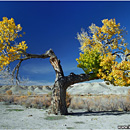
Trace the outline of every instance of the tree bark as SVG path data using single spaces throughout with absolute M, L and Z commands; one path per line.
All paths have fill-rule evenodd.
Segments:
M 51 113 L 64 115 L 68 114 L 66 102 L 66 91 L 69 86 L 74 84 L 77 83 L 91 80 L 98 79 L 98 77 L 92 73 L 90 74 L 83 74 L 77 75 L 73 73 L 69 73 L 71 74 L 67 76 L 64 76 L 64 75 L 61 64 L 60 65 L 60 61 L 55 54 L 52 49 L 51 49 L 46 52 L 46 53 L 41 55 L 29 54 L 23 51 L 24 50 L 18 50 L 20 51 L 24 52 L 23 53 L 26 57 L 21 59 L 17 59 L 20 60 L 20 64 L 16 66 L 18 68 L 14 69 L 14 71 L 17 70 L 17 72 L 18 72 L 21 62 L 28 59 L 35 58 L 40 58 L 44 59 L 46 58 L 50 58 L 50 62 L 54 69 L 56 74 L 55 82 L 52 89 L 52 96 L 51 109 Z M 18 75 L 18 73 L 16 73 L 16 78 Z
M 56 81 L 52 90 L 52 102 L 51 106 L 52 104 L 51 109 L 51 113 L 64 115 L 68 114 L 66 102 L 66 87 L 64 87 L 63 83 L 60 79 L 59 81 Z

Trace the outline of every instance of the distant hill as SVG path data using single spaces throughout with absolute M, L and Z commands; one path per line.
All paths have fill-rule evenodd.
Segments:
M 95 95 L 105 94 L 103 95 L 112 94 L 119 94 L 126 95 L 128 93 L 128 89 L 130 89 L 130 85 L 129 87 L 123 87 L 111 85 L 106 85 L 106 83 L 104 82 L 94 82 L 92 83 L 81 83 L 72 85 L 69 89 L 68 87 L 68 92 L 72 95 L 86 95 L 90 94 Z
M 95 82 L 91 83 L 81 83 L 75 84 L 71 86 L 67 89 L 67 92 L 71 95 L 89 95 L 87 94 L 97 95 L 106 94 L 104 95 L 111 94 L 120 94 L 125 95 L 127 94 L 129 89 L 130 89 L 130 85 L 129 87 L 123 87 L 110 85 L 106 85 L 105 82 Z M 13 86 L 9 85 L 11 86 L 3 85 L 5 86 L 0 86 L 0 93 L 3 94 L 8 90 L 12 90 L 13 94 L 28 94 L 26 93 L 31 92 L 32 94 L 36 93 L 34 94 L 47 94 L 52 91 L 51 90 L 52 86 L 35 86 L 37 85 L 33 86 Z

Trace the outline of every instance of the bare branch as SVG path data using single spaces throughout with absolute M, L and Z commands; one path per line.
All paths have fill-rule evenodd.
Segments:
M 16 81 L 19 81 L 18 76 L 19 68 L 21 64 L 22 61 L 34 58 L 39 58 L 43 59 L 51 57 L 50 58 L 50 62 L 54 69 L 56 73 L 56 80 L 55 81 L 62 77 L 64 77 L 64 74 L 62 68 L 60 64 L 60 61 L 56 56 L 52 49 L 51 49 L 47 51 L 43 54 L 40 55 L 36 54 L 30 54 L 26 52 L 25 51 L 20 49 L 20 50 L 17 51 L 22 52 L 21 54 L 25 55 L 25 57 L 18 59 L 16 59 L 20 61 L 19 62 L 12 72 L 13 78 L 15 74 L 16 71 L 16 77 L 14 77 L 18 80 Z
M 123 52 L 119 51 L 115 52 L 111 55 L 116 55 L 120 58 L 121 58 L 122 61 L 127 61 L 127 57 L 126 56 Z
M 21 49 L 17 51 L 21 51 L 23 55 L 27 56 L 25 57 L 29 59 L 34 58 L 43 58 L 43 59 L 51 57 L 51 55 L 54 55 L 50 53 L 53 53 L 52 49 L 48 50 L 45 54 L 37 55 L 39 54 L 30 54 Z
M 113 38 L 110 42 L 107 38 L 105 41 L 104 47 L 105 45 L 109 45 L 113 43 L 111 42 L 114 42 L 114 40 Z
M 18 64 L 16 66 L 12 72 L 12 76 L 14 77 L 16 71 L 16 77 L 15 75 L 17 85 L 19 81 L 18 75 L 19 73 L 19 69 L 21 64 L 23 60 L 20 60 Z
M 130 54 L 129 52 L 127 55 L 126 53 L 126 56 L 127 58 Z
M 125 54 L 123 52 L 119 51 L 115 52 L 111 55 L 116 55 L 118 53 Z
M 70 73 L 70 75 L 66 76 L 66 81 L 67 87 L 76 83 L 85 82 L 83 81 L 88 81 L 96 79 L 100 79 L 93 73 L 87 74 L 81 74 L 77 75 L 73 73 Z

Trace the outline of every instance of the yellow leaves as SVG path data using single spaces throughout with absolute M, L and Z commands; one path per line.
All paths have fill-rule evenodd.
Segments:
M 102 20 L 102 22 L 103 24 L 109 26 L 107 27 L 112 27 L 110 26 L 115 27 L 119 27 L 120 25 L 120 23 L 116 24 L 116 23 L 115 19 L 109 19 L 111 20 L 106 19 Z
M 103 25 L 101 28 L 101 30 L 103 33 L 107 33 L 107 26 Z
M 108 81 L 110 81 L 117 85 L 117 83 L 119 83 L 117 80 L 119 80 L 119 81 L 123 79 L 124 81 L 124 74 L 122 73 L 124 73 L 121 69 L 120 71 L 119 65 L 117 61 L 115 61 L 116 57 L 117 56 L 113 56 L 110 51 L 109 53 L 105 54 L 104 55 L 102 58 L 101 62 L 100 63 L 101 69 L 98 70 L 99 74 L 98 72 L 98 77 L 102 79 L 104 79 Z M 128 64 L 126 63 L 124 62 L 124 64 Z M 121 84 L 122 86 L 122 83 L 120 83 Z
M 5 47 L 4 45 L 0 43 L 0 51 L 1 53 L 3 49 L 4 51 Z
M 2 54 L 0 57 L 0 70 L 1 70 L 5 67 L 3 66 L 7 66 L 10 62 L 9 63 L 9 58 L 6 56 Z
M 130 84 L 130 79 L 128 79 L 127 82 L 127 84 Z
M 21 25 L 20 24 L 16 25 L 13 18 L 9 19 L 7 17 L 3 17 L 3 19 L 4 20 L 0 21 L 0 54 L 1 52 L 0 57 L 0 68 L 2 69 L 7 66 L 10 62 L 14 62 L 13 61 L 21 58 L 25 56 L 24 55 L 22 55 L 22 51 L 18 51 L 21 50 L 27 51 L 25 50 L 28 48 L 26 44 L 25 45 L 25 41 L 23 41 L 18 44 L 15 40 L 16 38 L 21 37 L 22 37 L 22 34 L 18 34 L 22 29 Z M 25 32 L 22 33 L 25 34 Z
M 23 42 L 19 43 L 19 45 L 17 45 L 17 49 L 20 50 L 20 49 L 26 51 L 27 47 L 28 48 L 26 43 L 25 45 L 25 41 L 21 41 Z
M 22 37 L 22 34 L 18 35 L 21 37 Z
M 103 21 L 102 19 L 103 27 L 102 25 L 101 30 L 103 33 L 108 35 L 108 39 L 111 39 L 113 35 L 119 34 L 118 35 L 120 34 L 122 30 L 119 28 L 120 26 L 119 22 L 117 25 L 115 19 L 109 19 L 111 20 L 105 19 Z
M 102 20 L 103 25 L 100 27 L 99 27 L 94 24 L 93 23 L 90 27 L 89 25 L 90 33 L 90 35 L 86 34 L 88 33 L 83 31 L 80 35 L 79 33 L 77 38 L 80 42 L 81 46 L 81 48 L 80 48 L 82 52 L 83 52 L 90 49 L 91 47 L 95 49 L 96 47 L 99 51 L 100 49 L 100 52 L 104 53 L 104 51 L 107 52 L 111 51 L 109 49 L 113 50 L 114 49 L 118 49 L 116 48 L 120 49 L 118 50 L 123 49 L 118 46 L 119 39 L 120 40 L 121 40 L 123 44 L 124 42 L 123 38 L 122 40 L 122 36 L 121 34 L 123 30 L 119 28 L 121 27 L 120 26 L 119 22 L 117 25 L 115 19 L 109 19 L 111 20 L 106 19 Z M 113 41 L 113 43 L 109 44 L 107 44 L 108 48 L 105 47 L 105 51 L 103 47 L 104 42 L 106 42 L 106 40 L 109 41 Z M 100 43 L 100 47 L 99 45 Z M 126 45 L 125 43 L 124 45 Z
M 14 23 L 14 19 L 12 17 L 9 21 L 9 22 Z
M 101 21 L 103 22 L 101 23 L 106 24 L 108 21 L 108 19 L 105 19 Z
M 18 23 L 17 28 L 20 32 L 22 29 L 21 25 L 19 24 Z
M 129 80 L 130 82 L 130 77 L 129 72 L 126 71 L 129 70 L 130 70 L 130 62 L 128 61 L 122 61 L 122 62 L 117 64 L 117 63 L 112 65 L 112 68 L 110 69 L 111 71 L 110 72 L 112 73 L 108 73 L 107 80 L 108 80 L 112 82 L 116 85 L 121 86 L 128 86 L 126 85 L 130 84 Z M 104 78 L 103 76 L 102 78 Z
M 125 48 L 128 44 L 129 43 L 124 43 Z
M 127 44 L 125 41 L 125 39 L 123 37 L 124 30 L 122 29 L 120 29 L 120 23 L 116 23 L 116 20 L 114 19 L 109 19 L 111 20 L 106 19 L 102 20 L 103 25 L 100 27 L 99 27 L 94 24 L 92 24 L 89 28 L 90 30 L 88 35 L 88 33 L 83 31 L 81 34 L 78 34 L 78 39 L 81 45 L 81 48 L 80 48 L 83 53 L 81 54 L 80 55 L 79 59 L 76 59 L 79 64 L 78 65 L 79 68 L 82 68 L 85 73 L 91 73 L 91 72 L 95 73 L 96 76 L 102 79 L 107 80 L 114 84 L 114 85 L 125 86 L 130 85 L 130 73 L 127 72 L 127 70 L 130 70 L 130 62 L 128 61 L 123 61 L 120 63 L 117 62 L 116 55 L 112 55 L 115 51 L 118 52 L 122 52 L 121 50 L 125 49 L 124 50 L 125 55 L 128 55 L 126 54 L 130 53 L 130 50 L 126 48 Z M 128 57 L 127 57 L 130 61 L 130 56 Z
M 81 47 L 81 50 L 84 50 L 86 47 L 87 43 L 85 42 L 84 42 Z
M 15 24 L 14 19 L 13 18 L 9 19 L 7 17 L 3 17 L 3 21 L 0 21 L 0 32 L 1 40 L 0 38 L 1 42 L 2 43 L 10 41 L 13 41 L 17 38 L 18 34 L 18 32 L 22 30 L 22 28 L 20 24 L 16 25 Z
M 93 33 L 94 35 L 95 31 L 97 31 L 95 32 L 99 31 L 100 28 L 94 24 L 91 24 L 91 26 L 89 26 L 89 28 L 92 34 Z
M 3 23 L 7 23 L 8 22 L 8 18 L 7 17 L 3 17 Z
M 19 50 L 24 50 L 25 52 L 27 48 L 28 48 L 26 44 L 25 45 L 25 41 L 22 41 L 22 42 L 15 46 L 10 46 L 12 47 L 8 46 L 7 46 L 6 50 L 8 53 L 9 60 L 11 61 L 11 62 L 20 58 L 22 53 L 23 52 Z
M 113 56 L 110 51 L 109 53 L 108 51 L 107 56 L 105 53 L 104 55 L 101 62 L 100 61 L 100 66 L 102 66 L 102 68 L 106 70 L 111 68 L 112 65 L 116 63 L 115 62 L 114 60 L 116 59 L 116 56 Z
M 85 71 L 84 72 L 88 74 L 88 73 L 93 72 L 96 74 L 98 70 L 99 67 L 100 69 L 99 63 L 100 65 L 100 54 L 97 50 L 91 49 L 93 50 L 87 50 L 83 53 L 80 53 L 80 55 L 79 59 L 77 59 L 75 60 L 79 63 L 77 67 L 81 68 Z
M 11 47 L 8 52 L 11 53 L 13 53 L 17 51 L 18 50 L 14 47 Z
M 126 56 L 129 52 L 130 54 L 130 50 L 127 48 L 124 49 L 126 50 L 123 50 Z
M 81 47 L 80 49 L 84 52 L 88 47 L 89 45 L 93 44 L 92 41 L 88 38 L 84 38 L 84 42 L 82 42 Z
M 100 74 L 98 73 L 97 72 L 97 77 L 100 78 Z
M 108 35 L 108 39 L 111 39 L 113 35 Z

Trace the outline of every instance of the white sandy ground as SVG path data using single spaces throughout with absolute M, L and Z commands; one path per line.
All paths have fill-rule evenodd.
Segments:
M 69 112 L 73 111 L 73 115 L 64 116 L 62 117 L 66 119 L 54 120 L 46 120 L 45 118 L 49 116 L 56 116 L 54 115 L 47 115 L 47 114 L 46 110 L 40 109 L 33 109 L 35 108 L 28 109 L 18 105 L 5 105 L 4 106 L 2 102 L 0 102 L 0 130 L 7 129 L 30 129 L 28 130 L 35 129 L 85 129 L 104 129 L 118 129 L 118 125 L 126 125 L 126 126 L 130 125 L 130 111 L 129 113 L 117 112 L 113 112 L 89 113 L 85 112 L 85 110 L 70 110 L 69 108 Z M 96 83 L 86 83 L 76 84 L 70 87 L 67 91 L 72 95 L 79 95 L 94 94 L 98 95 L 99 94 L 122 94 L 126 95 L 128 93 L 128 89 L 130 89 L 130 85 L 129 87 L 117 87 L 110 85 L 107 86 L 104 82 L 98 83 L 94 82 Z M 34 88 L 33 86 L 20 88 L 15 86 L 10 88 L 14 94 L 18 93 L 27 94 L 28 91 L 33 93 L 34 92 L 37 94 L 46 94 L 50 92 L 51 90 L 46 87 L 40 88 Z M 4 93 L 8 90 L 7 87 L 3 86 L 4 87 L 0 87 L 0 93 Z M 22 109 L 25 111 L 10 111 L 7 109 Z
M 2 101 L 0 104 L 0 130 L 7 129 L 30 129 L 28 130 L 35 129 L 78 129 L 90 129 L 88 130 L 97 129 L 118 129 L 118 125 L 130 125 L 130 112 L 128 113 L 119 112 L 115 112 L 93 113 L 88 113 L 83 111 L 85 110 L 76 110 L 78 111 L 68 110 L 74 112 L 73 115 L 63 116 L 65 119 L 55 120 L 46 120 L 45 118 L 48 116 L 56 116 L 54 115 L 48 115 L 46 111 L 46 110 L 41 109 L 37 109 L 31 108 L 32 109 L 27 109 L 22 106 L 16 105 L 3 105 Z M 10 111 L 7 109 L 22 109 L 25 111 Z

